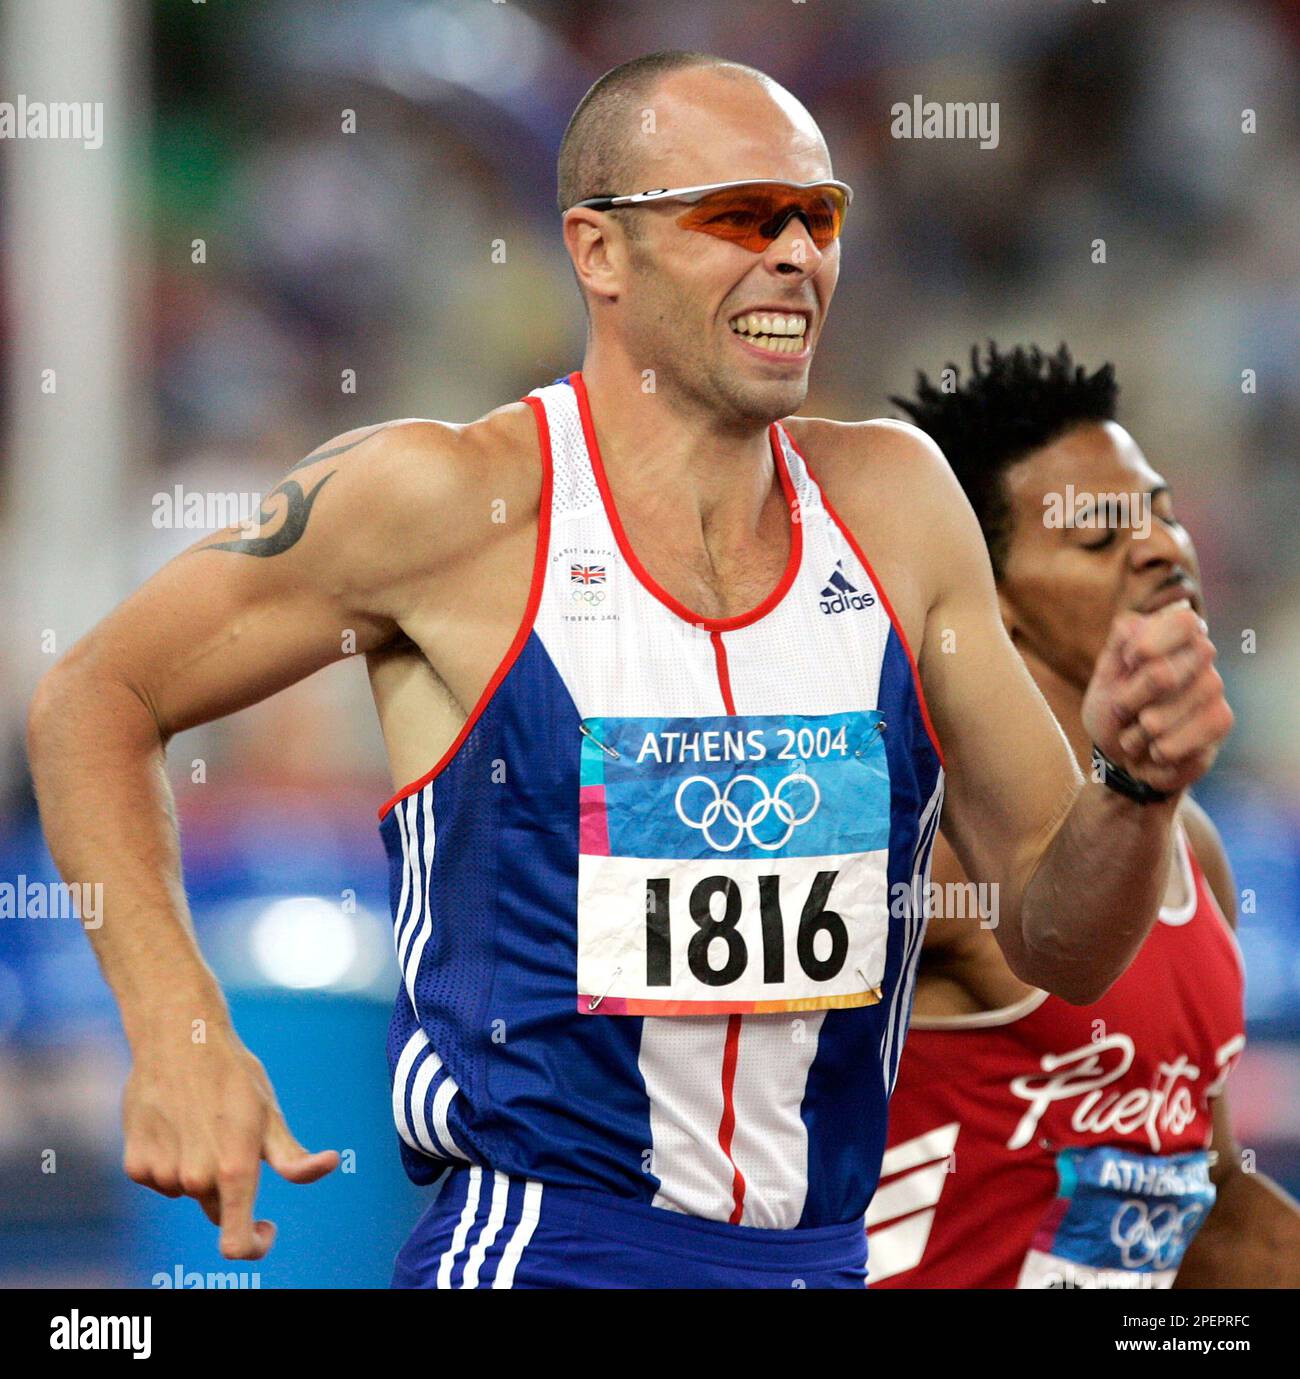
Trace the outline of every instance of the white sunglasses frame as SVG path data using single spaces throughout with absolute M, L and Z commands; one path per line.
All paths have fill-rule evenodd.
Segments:
M 834 187 L 845 193 L 845 207 L 852 203 L 853 191 L 849 185 L 834 179 L 819 179 L 800 183 L 777 179 L 750 178 L 682 188 L 659 188 L 628 195 L 591 197 L 577 203 L 570 210 L 582 208 L 600 210 L 631 207 L 670 201 L 692 203 L 711 193 L 735 187 L 759 185 L 781 186 L 794 190 L 805 190 L 817 187 Z

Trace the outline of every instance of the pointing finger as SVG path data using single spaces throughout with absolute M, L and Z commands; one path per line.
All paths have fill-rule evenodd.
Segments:
M 269 1247 L 269 1240 L 263 1242 L 269 1222 L 254 1222 L 253 1213 L 261 1163 L 255 1158 L 251 1164 L 246 1163 L 233 1170 L 223 1170 L 218 1173 L 218 1189 L 220 1208 L 220 1250 L 224 1257 L 234 1259 L 260 1259 Z

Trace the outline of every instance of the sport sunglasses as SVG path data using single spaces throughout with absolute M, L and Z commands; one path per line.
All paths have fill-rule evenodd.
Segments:
M 832 180 L 798 183 L 774 180 L 743 180 L 672 189 L 660 188 L 629 195 L 592 197 L 576 203 L 576 207 L 602 210 L 638 207 L 666 202 L 687 203 L 688 209 L 676 219 L 679 226 L 735 243 L 754 253 L 763 252 L 783 231 L 790 218 L 802 217 L 817 248 L 824 251 L 840 234 L 852 190 L 847 184 Z

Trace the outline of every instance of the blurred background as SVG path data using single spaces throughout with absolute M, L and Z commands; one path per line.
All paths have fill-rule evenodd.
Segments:
M 1230 1084 L 1240 1142 L 1293 1191 L 1300 1190 L 1300 755 L 1293 690 L 1300 675 L 1300 465 L 1300 7 L 1282 0 L 1088 3 L 1083 0 L 738 0 L 571 4 L 558 0 L 262 0 L 11 0 L 0 6 L 0 98 L 103 102 L 103 145 L 0 138 L 0 523 L 3 529 L 0 661 L 0 880 L 52 880 L 23 758 L 23 712 L 39 674 L 122 595 L 227 516 L 212 512 L 211 495 L 266 493 L 292 462 L 341 430 L 398 415 L 467 421 L 581 364 L 584 322 L 554 210 L 554 161 L 565 122 L 590 83 L 615 64 L 661 47 L 701 49 L 757 65 L 790 88 L 822 123 L 838 175 L 856 187 L 838 292 L 805 412 L 845 419 L 894 413 L 886 399 L 986 338 L 1069 345 L 1085 364 L 1117 363 L 1123 421 L 1168 480 L 1199 549 L 1220 661 L 1240 725 L 1200 796 L 1223 831 L 1242 892 L 1250 1045 Z M 266 1062 L 291 1125 L 307 1146 L 351 1149 L 350 1169 L 308 1189 L 265 1179 L 261 1207 L 282 1229 L 268 1260 L 234 1269 L 242 1286 L 382 1284 L 425 1199 L 400 1173 L 388 1102 L 383 1040 L 396 978 L 375 809 L 391 792 L 362 665 L 347 662 L 239 716 L 177 738 L 169 752 L 195 920 L 246 1041 Z M 127 1060 L 110 999 L 76 920 L 0 919 L 0 1283 L 155 1284 L 227 1267 L 197 1206 L 158 1199 L 121 1176 L 118 1106 Z M 893 140 L 889 107 L 913 98 L 999 102 L 999 142 Z

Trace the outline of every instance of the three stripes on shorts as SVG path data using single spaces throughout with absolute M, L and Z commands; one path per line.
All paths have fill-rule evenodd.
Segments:
M 447 1248 L 442 1253 L 436 1274 L 436 1288 L 511 1288 L 520 1261 L 539 1221 L 543 1187 L 539 1181 L 514 1179 L 499 1171 L 486 1171 L 475 1164 L 468 1169 L 467 1197 Z

